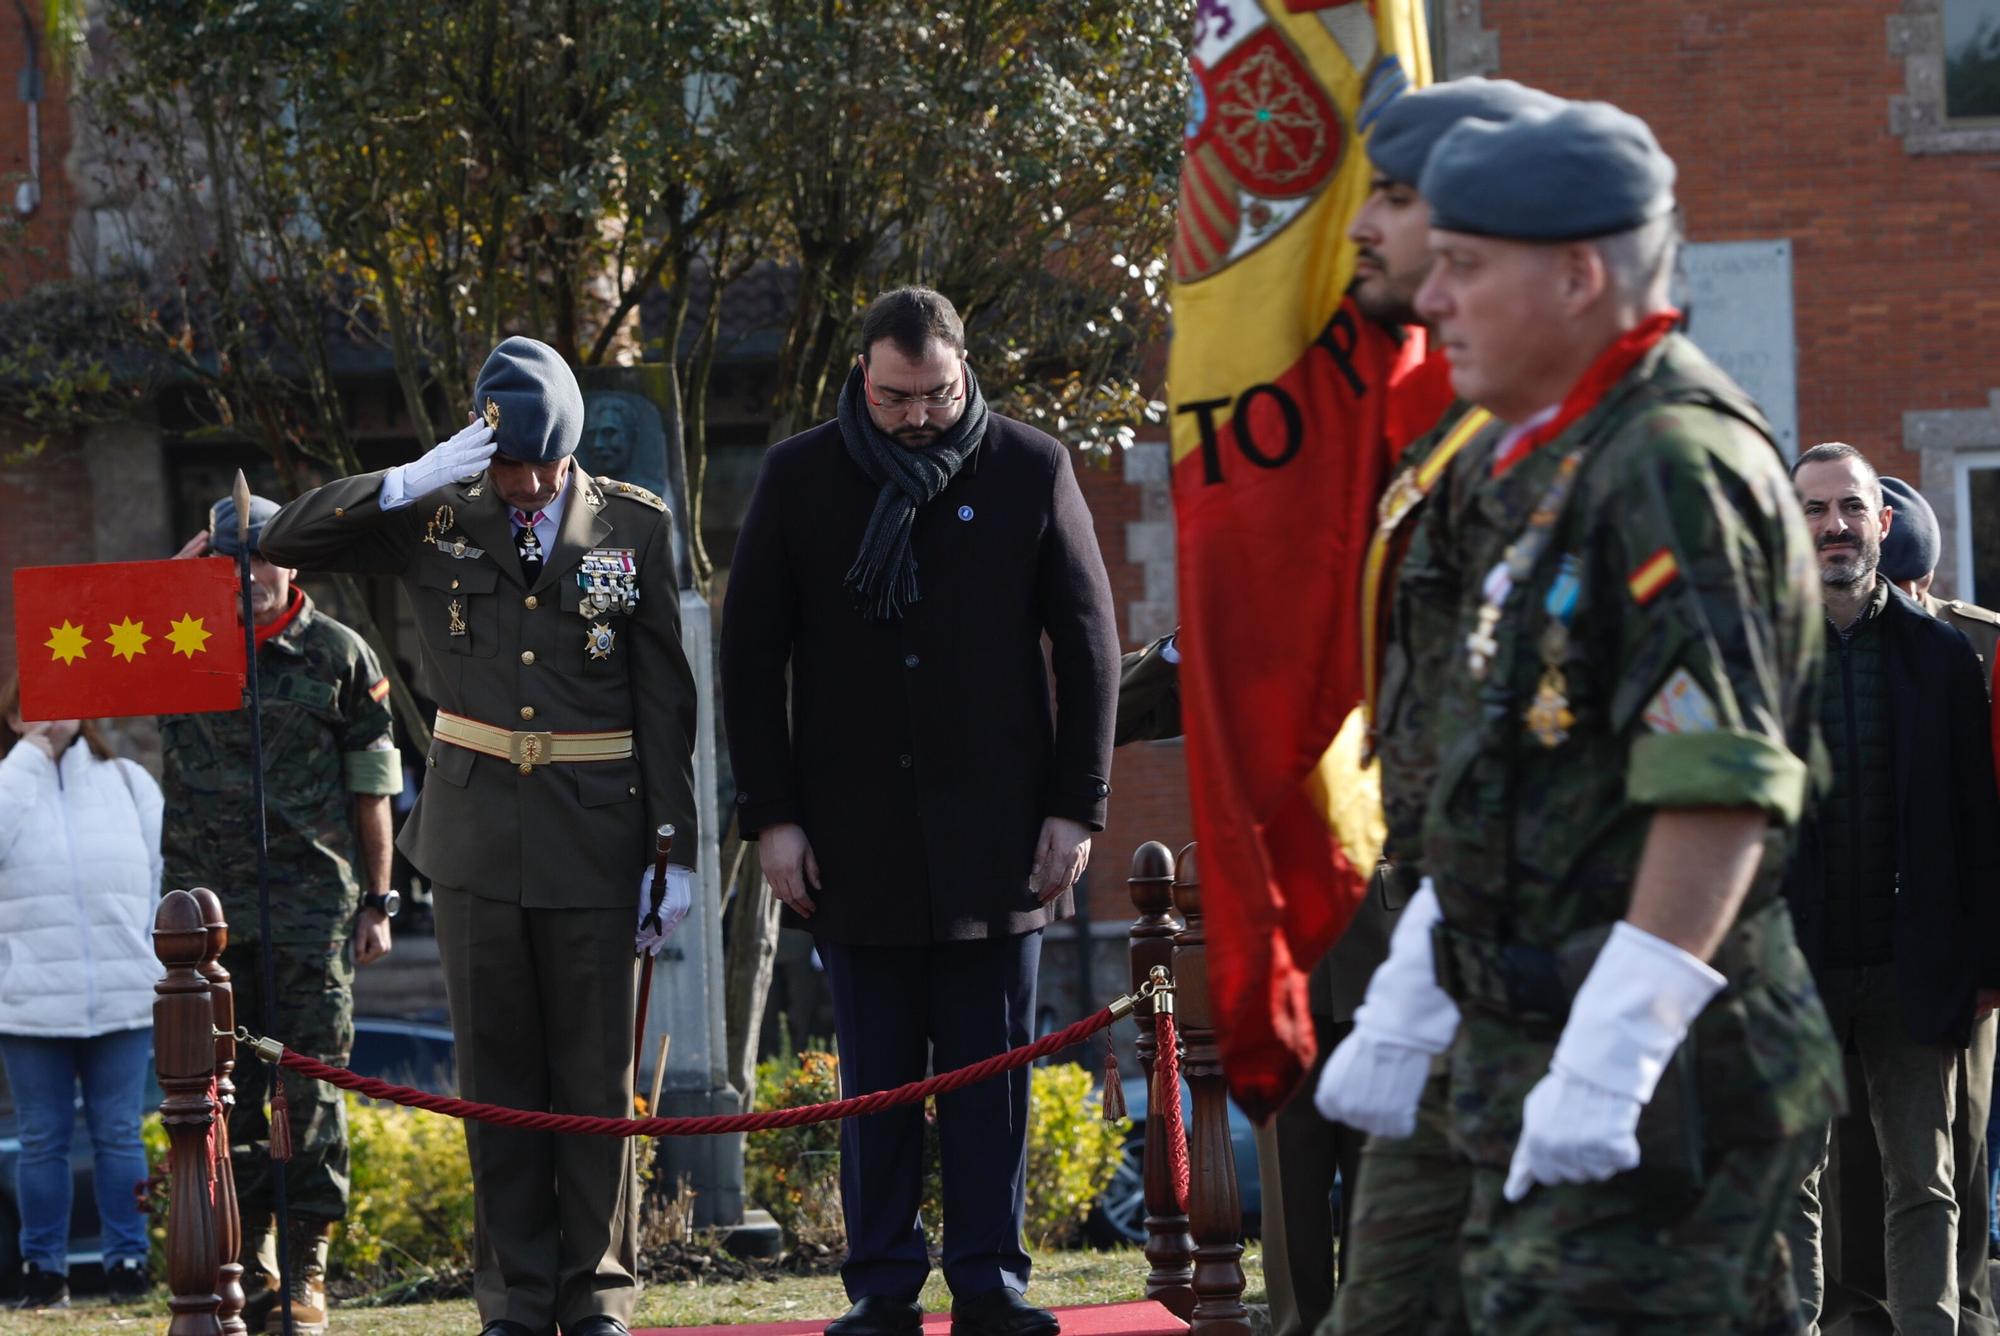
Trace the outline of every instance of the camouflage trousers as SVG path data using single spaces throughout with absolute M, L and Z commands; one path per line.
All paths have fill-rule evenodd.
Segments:
M 1342 1242 L 1342 1274 L 1332 1313 L 1320 1326 L 1318 1336 L 1464 1336 L 1469 1333 L 1460 1286 L 1458 1236 L 1467 1212 L 1472 1184 L 1471 1167 L 1453 1154 L 1448 1135 L 1448 1077 L 1440 1059 L 1422 1093 L 1414 1134 L 1402 1139 L 1369 1138 L 1363 1147 L 1358 1181 L 1350 1190 L 1348 1233 Z
M 353 1045 L 353 961 L 350 941 L 333 944 L 278 944 L 272 954 L 277 1005 L 271 1035 L 287 1046 L 331 1064 L 346 1065 Z M 281 1077 L 288 1102 L 293 1156 L 284 1169 L 288 1209 L 295 1219 L 336 1221 L 346 1217 L 350 1183 L 345 1109 L 339 1089 L 286 1072 Z M 273 1165 L 269 1155 L 268 1096 L 273 1068 L 240 1050 L 235 1072 L 236 1104 L 229 1120 L 231 1155 L 239 1203 L 246 1214 L 273 1209 Z M 264 1029 L 261 954 L 255 942 L 229 945 L 220 962 L 231 974 L 238 1023 L 260 1034 Z

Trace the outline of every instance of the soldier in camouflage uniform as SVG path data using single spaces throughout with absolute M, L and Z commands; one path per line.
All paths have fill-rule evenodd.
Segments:
M 1436 683 L 1431 735 L 1438 767 L 1423 823 L 1423 885 L 1404 914 L 1351 1037 L 1328 1065 L 1336 1113 L 1351 1122 L 1409 1125 L 1435 1055 L 1446 1054 L 1450 1143 L 1472 1167 L 1470 1202 L 1454 1241 L 1469 1326 L 1480 1332 L 1793 1331 L 1797 1308 L 1777 1230 L 1822 1124 L 1838 1107 L 1838 1053 L 1779 893 L 1779 875 L 1803 801 L 1818 626 L 1811 547 L 1762 416 L 1678 333 L 1664 295 L 1676 245 L 1671 165 L 1644 124 L 1604 104 L 1575 104 L 1502 124 L 1464 121 L 1439 140 L 1422 175 L 1438 260 L 1417 301 L 1452 358 L 1454 388 L 1498 418 L 1465 445 L 1459 467 L 1480 475 L 1422 513 L 1402 578 L 1452 609 L 1448 660 Z
M 1450 462 L 1490 415 L 1430 391 L 1421 411 L 1437 425 L 1406 447 L 1383 503 L 1366 567 L 1370 736 L 1379 767 L 1387 834 L 1376 886 L 1334 952 L 1339 974 L 1325 981 L 1339 1010 L 1341 1037 L 1350 1029 L 1364 984 L 1387 952 L 1390 931 L 1419 884 L 1421 821 L 1436 766 L 1428 731 L 1429 702 L 1446 659 L 1453 612 L 1450 603 L 1399 589 L 1398 575 L 1419 511 L 1451 483 Z M 1452 1154 L 1445 1132 L 1443 1063 L 1439 1061 L 1406 1135 L 1369 1137 L 1355 1156 L 1344 1155 L 1340 1282 L 1322 1332 L 1439 1336 L 1467 1331 L 1457 1284 L 1456 1253 L 1435 1244 L 1454 1235 L 1470 1196 L 1470 1173 Z M 1400 96 L 1383 111 L 1370 132 L 1371 191 L 1349 232 L 1359 249 L 1356 300 L 1371 317 L 1399 326 L 1417 323 L 1413 300 L 1429 269 L 1429 210 L 1417 188 L 1426 159 L 1440 137 L 1463 118 L 1503 121 L 1527 108 L 1559 106 L 1558 99 L 1509 81 L 1469 78 L 1434 85 Z M 1336 1122 L 1333 1136 L 1342 1141 L 1361 1133 Z M 1418 385 L 1436 377 L 1419 372 Z
M 162 717 L 165 812 L 163 851 L 168 886 L 210 886 L 222 900 L 231 934 L 222 962 L 232 977 L 238 1018 L 253 1027 L 264 1025 L 262 952 L 270 950 L 276 1001 L 274 1034 L 291 1048 L 345 1066 L 353 1040 L 353 970 L 389 950 L 390 797 L 402 788 L 384 677 L 373 652 L 355 632 L 318 611 L 286 570 L 252 555 L 252 609 L 257 628 L 272 916 L 270 942 L 261 940 L 256 853 L 251 832 L 251 747 L 248 711 Z M 301 1331 L 325 1329 L 324 1267 L 330 1228 L 348 1212 L 349 1173 L 344 1107 L 338 1090 L 288 1074 L 283 1079 L 295 1152 L 284 1172 L 293 1235 L 289 1241 L 294 1321 Z M 236 1068 L 237 1100 L 229 1124 L 232 1159 L 244 1222 L 246 1317 L 257 1331 L 275 1303 L 270 1136 L 266 1113 L 270 1067 L 246 1061 Z M 235 504 L 225 497 L 211 512 L 211 527 L 178 554 L 235 556 L 237 542 Z M 254 555 L 275 503 L 253 497 L 249 545 Z

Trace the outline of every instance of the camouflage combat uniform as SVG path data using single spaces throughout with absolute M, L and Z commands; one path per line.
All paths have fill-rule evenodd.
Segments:
M 1669 334 L 1589 412 L 1509 470 L 1425 509 L 1404 568 L 1412 587 L 1451 590 L 1455 609 L 1432 727 L 1439 765 L 1423 829 L 1423 870 L 1433 878 L 1445 920 L 1433 938 L 1440 981 L 1458 1002 L 1463 1019 L 1446 1063 L 1451 1147 L 1472 1166 L 1472 1195 L 1457 1240 L 1467 1316 L 1473 1331 L 1792 1331 L 1795 1301 L 1776 1229 L 1838 1103 L 1839 1055 L 1779 893 L 1779 874 L 1804 797 L 1820 614 L 1812 551 L 1788 478 L 1756 410 L 1685 338 Z M 1772 817 L 1750 893 L 1711 963 L 1728 979 L 1676 1053 L 1639 1123 L 1640 1167 L 1604 1183 L 1533 1188 L 1519 1205 L 1501 1198 L 1527 1092 L 1546 1072 L 1569 1005 L 1612 925 L 1625 914 L 1655 808 L 1759 807 Z M 1492 598 L 1511 545 L 1517 564 L 1510 590 Z
M 386 683 L 374 654 L 355 632 L 320 613 L 305 596 L 292 621 L 259 648 L 275 994 L 274 1035 L 288 1046 L 330 1063 L 345 1065 L 353 1040 L 351 938 L 360 898 L 351 801 L 354 795 L 391 795 L 401 790 L 400 754 L 394 749 Z M 261 1032 L 264 1022 L 256 854 L 251 833 L 251 756 L 248 711 L 162 717 L 166 814 L 163 849 L 168 886 L 210 886 L 223 901 L 231 939 L 221 961 L 232 976 L 238 1022 Z M 344 1109 L 337 1089 L 287 1074 L 284 1078 L 295 1154 L 285 1174 L 289 1209 L 302 1220 L 339 1220 L 346 1215 L 349 1181 Z M 266 1104 L 268 1066 L 240 1060 L 235 1071 L 237 1102 L 228 1124 L 238 1193 L 246 1215 L 272 1209 Z

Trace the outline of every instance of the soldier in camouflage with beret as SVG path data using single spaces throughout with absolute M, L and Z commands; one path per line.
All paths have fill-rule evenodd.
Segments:
M 345 1066 L 353 1040 L 352 982 L 355 966 L 377 960 L 391 949 L 391 798 L 403 785 L 387 699 L 389 686 L 371 649 L 355 632 L 319 611 L 293 580 L 297 572 L 265 561 L 259 550 L 264 524 L 278 507 L 264 498 L 251 498 L 249 536 L 264 744 L 269 882 L 272 889 L 271 940 L 262 941 L 250 796 L 253 759 L 248 710 L 162 717 L 166 817 L 163 844 L 167 886 L 210 886 L 221 898 L 231 933 L 221 964 L 231 973 L 238 1016 L 251 1025 L 264 1024 L 262 953 L 269 951 L 274 977 L 275 1031 L 290 1048 Z M 348 1212 L 349 1168 L 344 1107 L 337 1089 L 285 1074 L 294 1152 L 284 1171 L 292 1234 L 288 1247 L 294 1323 L 301 1332 L 326 1329 L 324 1277 L 330 1230 Z M 228 1126 L 242 1220 L 246 1319 L 257 1332 L 277 1303 L 267 1100 L 271 1068 L 252 1061 L 236 1068 L 237 1100 Z M 235 503 L 226 497 L 211 510 L 211 528 L 190 541 L 178 556 L 236 555 Z
M 1445 1054 L 1450 1146 L 1472 1166 L 1471 1198 L 1454 1246 L 1469 1327 L 1488 1332 L 1793 1331 L 1797 1305 L 1775 1228 L 1838 1100 L 1838 1054 L 1780 894 L 1780 873 L 1806 793 L 1810 690 L 1820 635 L 1811 550 L 1768 428 L 1754 406 L 1680 334 L 1665 294 L 1677 246 L 1670 164 L 1643 123 L 1603 104 L 1574 104 L 1499 124 L 1465 120 L 1440 139 L 1422 175 L 1437 261 L 1417 300 L 1451 358 L 1454 389 L 1495 416 L 1453 464 L 1480 476 L 1421 514 L 1404 572 L 1451 608 L 1451 661 L 1439 678 L 1430 730 L 1438 767 L 1421 832 L 1424 877 L 1322 1089 L 1337 1117 L 1384 1134 L 1409 1126 L 1435 1055 Z

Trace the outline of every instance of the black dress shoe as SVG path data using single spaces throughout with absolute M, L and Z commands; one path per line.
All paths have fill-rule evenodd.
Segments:
M 867 1296 L 856 1301 L 845 1314 L 827 1324 L 824 1330 L 825 1336 L 916 1336 L 922 1329 L 923 1310 L 918 1302 L 893 1299 L 886 1296 Z
M 550 1336 L 550 1333 L 539 1333 L 523 1324 L 507 1319 L 492 1319 L 483 1325 L 479 1336 Z
M 628 1326 L 621 1320 L 608 1314 L 597 1314 L 585 1318 L 575 1325 L 564 1324 L 562 1336 L 629 1336 Z
M 1052 1312 L 1029 1305 L 1019 1292 L 1004 1286 L 975 1295 L 954 1298 L 952 1309 L 952 1336 L 1053 1336 L 1060 1331 L 1060 1324 Z

